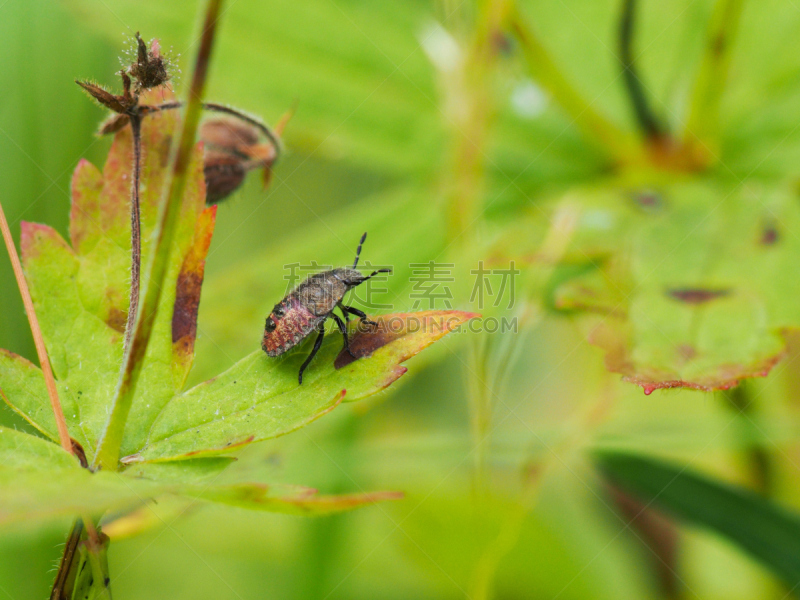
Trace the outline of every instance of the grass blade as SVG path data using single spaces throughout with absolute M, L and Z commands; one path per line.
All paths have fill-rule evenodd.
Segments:
M 594 457 L 601 471 L 616 484 L 642 499 L 647 504 L 653 504 L 690 523 L 713 530 L 730 540 L 768 567 L 792 589 L 800 582 L 800 517 L 747 489 L 718 481 L 691 471 L 683 467 L 651 458 L 615 451 L 600 451 Z

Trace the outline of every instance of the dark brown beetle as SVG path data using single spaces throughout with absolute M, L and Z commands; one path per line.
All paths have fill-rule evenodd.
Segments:
M 369 320 L 364 312 L 343 304 L 342 299 L 349 290 L 361 284 L 380 273 L 390 273 L 391 269 L 379 269 L 366 276 L 356 269 L 363 243 L 367 235 L 366 231 L 360 240 L 352 268 L 344 267 L 322 272 L 309 277 L 276 305 L 266 320 L 262 348 L 271 357 L 279 356 L 299 343 L 315 330 L 318 334 L 311 353 L 301 366 L 297 380 L 302 384 L 303 373 L 320 348 L 324 335 L 324 322 L 330 317 L 334 319 L 344 338 L 344 348 L 350 353 L 346 324 L 351 314 L 360 318 L 362 322 L 373 326 L 378 324 Z M 338 306 L 344 317 L 344 321 L 332 311 Z

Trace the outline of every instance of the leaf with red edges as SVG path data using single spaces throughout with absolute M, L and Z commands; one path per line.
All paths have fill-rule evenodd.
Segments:
M 80 161 L 73 176 L 70 222 L 70 245 L 51 227 L 23 222 L 21 240 L 22 260 L 57 381 L 69 431 L 82 444 L 91 462 L 98 438 L 107 419 L 110 402 L 118 378 L 129 299 L 130 255 L 130 209 L 132 158 L 132 143 L 130 127 L 117 132 L 102 173 L 87 161 Z M 206 210 L 201 146 L 194 150 L 170 267 L 162 294 L 162 306 L 169 308 L 159 312 L 126 431 L 125 447 L 138 445 L 161 407 L 181 388 L 192 364 L 196 317 L 204 262 L 214 225 L 214 209 Z M 178 113 L 166 112 L 147 117 L 142 126 L 143 152 L 141 194 L 143 261 L 145 264 L 168 165 L 171 133 L 178 121 Z M 39 399 L 29 394 L 6 393 L 6 401 L 40 430 L 49 431 L 50 422 L 39 409 Z M 173 314 L 177 309 L 182 338 L 173 344 Z
M 606 351 L 606 367 L 649 393 L 657 389 L 678 387 L 708 391 L 731 388 L 747 377 L 765 377 L 786 352 L 785 331 L 800 327 L 800 280 L 792 275 L 800 261 L 800 207 L 790 189 L 773 192 L 768 198 L 756 200 L 742 191 L 713 181 L 670 184 L 657 189 L 658 203 L 642 206 L 635 191 L 613 187 L 570 194 L 570 202 L 581 203 L 582 217 L 572 246 L 561 270 L 568 274 L 553 287 L 553 306 L 584 314 L 590 341 Z
M 328 336 L 318 354 L 305 373 L 302 385 L 298 385 L 297 374 L 310 349 L 312 335 L 299 347 L 277 358 L 270 358 L 259 350 L 239 362 L 226 372 L 175 397 L 167 404 L 153 425 L 142 448 L 125 462 L 175 460 L 228 451 L 230 446 L 250 440 L 263 440 L 284 434 L 303 426 L 334 408 L 342 400 L 355 401 L 376 393 L 398 379 L 408 370 L 400 364 L 478 314 L 458 311 L 428 311 L 417 313 L 405 313 L 375 317 L 378 325 L 375 329 L 361 329 L 353 334 L 353 348 L 359 359 L 352 362 L 340 360 L 341 336 Z

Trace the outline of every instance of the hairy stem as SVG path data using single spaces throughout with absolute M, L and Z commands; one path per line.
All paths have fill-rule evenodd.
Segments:
M 619 56 L 622 64 L 624 81 L 633 107 L 635 116 L 644 134 L 649 138 L 658 138 L 663 136 L 664 130 L 649 105 L 646 95 L 635 66 L 635 62 L 632 51 L 632 42 L 635 19 L 636 0 L 624 0 L 619 27 Z
M 137 113 L 133 113 L 129 116 L 133 142 L 133 175 L 131 185 L 131 272 L 130 299 L 126 329 L 125 346 L 126 351 L 130 346 L 136 317 L 138 310 L 140 291 L 141 252 L 140 188 L 141 184 L 141 165 L 142 161 L 141 148 L 141 116 Z
M 283 122 L 279 123 L 275 130 L 277 135 L 266 125 L 259 120 L 251 116 L 241 112 L 231 107 L 215 103 L 207 103 L 202 103 L 202 109 L 212 112 L 217 112 L 227 114 L 235 117 L 259 129 L 266 138 L 272 143 L 276 150 L 276 159 L 279 158 L 282 150 L 282 145 L 279 138 L 282 128 Z M 178 109 L 183 107 L 184 103 L 180 101 L 176 101 L 155 105 L 143 106 L 143 113 Z
M 73 447 L 59 398 L 56 384 L 38 320 L 35 311 L 26 280 L 24 276 L 18 254 L 1 204 L 0 205 L 0 228 L 10 259 L 32 333 L 37 353 L 45 381 L 52 409 L 54 413 L 60 442 L 63 449 L 69 453 L 73 453 Z
M 74 523 L 69 535 L 66 541 L 54 583 L 51 591 L 50 600 L 61 600 L 64 598 L 71 598 L 74 584 L 76 568 L 75 567 L 79 561 L 76 560 L 78 548 L 83 532 L 83 520 L 77 519 Z
M 110 415 L 102 433 L 93 466 L 116 471 L 126 421 L 129 413 L 159 304 L 162 285 L 168 267 L 172 240 L 174 236 L 187 177 L 187 172 L 202 109 L 202 100 L 215 33 L 222 0 L 208 0 L 200 45 L 196 61 L 180 133 L 173 146 L 172 170 L 168 179 L 160 205 L 153 246 L 147 266 L 143 299 L 137 312 L 132 340 L 125 352 L 119 381 L 115 392 Z
M 92 597 L 98 600 L 106 599 L 111 600 L 110 580 L 107 557 L 107 551 L 109 538 L 100 533 L 89 516 L 84 515 L 83 520 L 87 535 L 85 543 L 87 554 L 87 561 L 90 567 L 91 579 L 89 586 L 95 595 Z

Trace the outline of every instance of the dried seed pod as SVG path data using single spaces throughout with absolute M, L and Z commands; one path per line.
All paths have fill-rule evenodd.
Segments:
M 151 41 L 150 49 L 148 50 L 147 46 L 140 36 L 138 31 L 135 35 L 137 46 L 137 60 L 129 68 L 129 74 L 136 80 L 138 89 L 150 89 L 165 84 L 170 78 L 168 60 L 161 54 L 159 41 L 155 39 Z
M 128 107 L 124 105 L 124 100 L 122 96 L 116 96 L 97 84 L 87 81 L 76 80 L 76 83 L 95 100 L 103 106 L 117 113 L 121 113 L 126 111 Z
M 112 114 L 101 124 L 97 135 L 104 135 L 118 132 L 128 125 L 130 120 L 127 114 Z
M 211 145 L 221 150 L 235 152 L 240 148 L 254 145 L 258 143 L 258 131 L 251 125 L 231 119 L 225 118 L 223 119 L 212 119 L 203 123 L 200 128 L 200 137 L 207 146 Z
M 204 170 L 207 188 L 207 203 L 211 204 L 223 200 L 241 185 L 247 172 L 259 168 L 263 169 L 264 174 L 263 179 L 265 188 L 269 181 L 272 166 L 277 158 L 277 150 L 271 142 L 259 142 L 259 131 L 257 127 L 244 121 L 228 118 L 217 118 L 206 121 L 200 128 L 200 138 L 205 145 Z
M 243 161 L 238 157 L 223 153 L 206 150 L 204 157 L 204 173 L 206 184 L 206 203 L 211 204 L 221 201 L 227 197 L 243 183 L 246 173 Z

